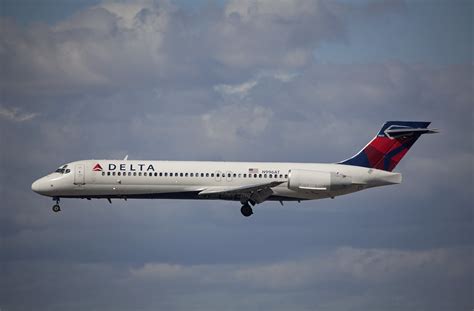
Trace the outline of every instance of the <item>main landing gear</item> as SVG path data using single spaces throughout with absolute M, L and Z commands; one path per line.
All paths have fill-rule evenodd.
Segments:
M 248 217 L 252 215 L 253 214 L 253 210 L 251 206 L 250 206 L 248 202 L 246 203 L 244 203 L 241 208 L 241 212 L 243 216 Z
M 58 212 L 61 210 L 60 207 L 59 203 L 60 199 L 58 197 L 54 197 L 53 199 L 56 203 L 52 208 L 53 212 L 57 213 Z

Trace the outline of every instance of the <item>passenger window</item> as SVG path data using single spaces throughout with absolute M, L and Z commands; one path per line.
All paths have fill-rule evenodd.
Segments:
M 185 177 L 188 177 L 188 173 L 185 173 Z
M 220 177 L 220 174 L 218 173 L 217 172 L 216 177 Z
M 206 177 L 209 177 L 209 173 L 206 173 Z
M 248 176 L 245 174 L 243 174 L 243 178 L 246 178 Z
M 116 174 L 116 172 L 112 172 L 112 175 L 115 176 Z
M 261 178 L 262 178 L 262 174 L 259 174 L 258 177 Z
M 117 176 L 121 176 L 121 172 L 117 172 Z
M 237 175 L 234 173 L 233 176 L 235 179 Z
M 211 173 L 211 177 L 214 177 L 214 173 Z
M 272 178 L 272 174 L 269 174 L 269 178 Z
M 111 172 L 107 172 L 107 176 L 110 176 L 111 174 Z
M 267 174 L 264 174 L 264 178 L 267 178 Z
M 283 178 L 283 175 L 281 174 L 280 173 L 279 178 Z
M 204 173 L 201 173 L 201 177 L 204 177 Z
M 239 178 L 241 178 L 241 174 L 239 172 L 238 177 Z
M 190 173 L 190 177 L 194 177 L 194 173 Z
M 160 171 L 159 176 L 162 177 L 163 175 L 162 171 L 161 173 Z
M 284 177 L 286 178 L 284 179 L 288 178 L 288 176 L 286 173 Z
M 128 172 L 128 176 L 131 176 L 133 174 L 130 172 Z
M 133 172 L 133 176 L 137 176 L 137 173 L 135 172 Z
M 105 172 L 102 172 L 102 176 L 105 176 Z
M 167 177 L 168 175 L 167 171 L 166 173 L 165 171 L 164 176 Z
M 145 176 L 147 176 L 147 173 L 145 172 L 142 174 Z
M 155 171 L 154 176 L 157 177 L 158 175 L 157 171 L 156 173 Z
M 142 176 L 142 173 L 140 172 L 139 171 L 138 176 Z

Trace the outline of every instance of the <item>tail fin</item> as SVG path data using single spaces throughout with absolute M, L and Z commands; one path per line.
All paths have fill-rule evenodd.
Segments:
M 344 164 L 379 169 L 387 171 L 392 171 L 412 146 L 422 134 L 433 133 L 437 133 L 437 130 L 427 128 L 431 122 L 394 121 L 388 121 L 383 126 L 375 138 L 371 141 L 358 153 L 352 157 L 339 163 Z

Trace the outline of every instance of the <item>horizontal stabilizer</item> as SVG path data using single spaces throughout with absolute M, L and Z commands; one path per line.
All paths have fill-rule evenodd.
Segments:
M 412 136 L 416 134 L 420 135 L 423 134 L 429 134 L 438 133 L 440 132 L 436 129 L 418 128 L 399 128 L 395 129 L 386 129 L 384 132 L 386 136 L 393 139 L 396 138 L 406 136 Z

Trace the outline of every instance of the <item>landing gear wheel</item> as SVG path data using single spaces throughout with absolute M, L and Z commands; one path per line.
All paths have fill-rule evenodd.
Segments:
M 248 217 L 252 215 L 253 213 L 253 211 L 249 204 L 244 204 L 241 208 L 241 212 L 243 216 Z
M 61 210 L 59 205 L 58 204 L 54 204 L 52 208 L 53 212 L 57 213 L 58 212 Z

